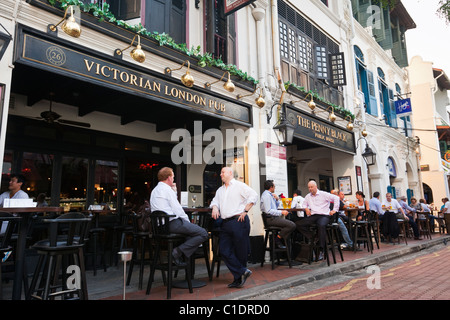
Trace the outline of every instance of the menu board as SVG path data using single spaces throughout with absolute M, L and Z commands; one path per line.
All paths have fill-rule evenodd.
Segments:
M 266 176 L 266 180 L 273 180 L 275 185 L 275 193 L 279 195 L 279 194 L 283 193 L 284 196 L 288 197 L 289 193 L 288 186 L 287 163 L 287 151 L 286 147 L 276 145 L 269 143 L 265 143 L 265 150 Z

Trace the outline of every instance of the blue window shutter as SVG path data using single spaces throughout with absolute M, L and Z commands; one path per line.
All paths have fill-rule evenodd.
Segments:
M 389 89 L 388 90 L 389 98 L 390 116 L 390 125 L 393 127 L 397 127 L 397 116 L 396 112 L 394 99 L 393 90 Z
M 366 97 L 368 97 L 368 103 L 366 100 L 367 106 L 367 112 L 372 115 L 374 116 L 378 116 L 378 109 L 376 95 L 375 91 L 374 78 L 373 72 L 370 71 L 366 69 L 367 77 L 367 90 L 363 90 Z

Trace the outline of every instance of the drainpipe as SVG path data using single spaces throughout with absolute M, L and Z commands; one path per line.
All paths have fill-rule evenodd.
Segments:
M 265 60 L 263 56 L 265 51 L 263 47 L 264 39 L 264 27 L 263 20 L 265 16 L 265 9 L 257 7 L 252 8 L 252 15 L 256 22 L 257 47 L 258 53 L 257 55 L 258 59 L 258 80 L 261 86 L 264 87 L 264 79 L 266 71 L 264 64 Z

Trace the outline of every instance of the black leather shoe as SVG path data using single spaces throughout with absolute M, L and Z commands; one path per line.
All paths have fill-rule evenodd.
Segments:
M 182 259 L 181 257 L 176 257 L 172 252 L 172 260 L 173 264 L 175 264 L 177 266 L 181 267 L 186 266 L 186 264 Z
M 242 280 L 240 279 L 236 279 L 238 280 L 234 280 L 232 283 L 228 284 L 228 288 L 233 288 L 237 287 L 241 284 Z
M 251 270 L 247 269 L 243 275 L 242 278 L 241 282 L 238 286 L 238 288 L 242 288 L 244 285 L 247 279 L 247 278 L 251 276 L 252 272 Z

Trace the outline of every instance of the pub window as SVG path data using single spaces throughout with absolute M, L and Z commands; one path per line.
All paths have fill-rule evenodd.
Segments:
M 358 46 L 354 46 L 355 59 L 357 76 L 357 82 L 359 91 L 364 94 L 364 103 L 366 112 L 374 116 L 378 116 L 378 110 L 376 94 L 374 81 L 374 77 L 373 72 L 367 69 L 364 60 L 364 55 L 362 51 Z
M 219 58 L 224 62 L 230 64 L 236 64 L 236 22 L 234 13 L 225 16 L 223 0 L 205 0 L 205 9 L 204 13 L 205 29 L 205 45 L 206 51 L 212 54 L 214 58 Z
M 88 168 L 88 159 L 68 156 L 62 157 L 62 162 L 61 166 L 62 170 L 61 177 L 65 177 L 61 181 L 60 199 L 61 205 L 63 205 L 67 211 L 78 211 L 85 208 L 86 203 Z
M 118 161 L 112 161 L 96 160 L 95 167 L 94 194 L 94 203 L 97 204 L 107 205 L 110 209 L 114 209 L 117 207 L 118 173 Z
M 328 79 L 328 61 L 327 57 L 328 57 L 326 48 L 324 47 L 317 46 L 316 49 L 317 72 L 317 77 L 320 78 L 324 79 Z
M 115 16 L 119 20 L 128 20 L 140 17 L 141 4 L 141 0 L 107 0 L 110 5 L 110 10 Z
M 151 32 L 166 33 L 177 43 L 184 43 L 186 40 L 186 2 L 182 0 L 147 0 L 145 3 L 144 24 L 146 29 Z
M 299 13 L 292 8 L 283 1 L 279 0 L 278 5 L 281 70 L 284 79 L 305 88 L 305 90 L 317 90 L 334 99 L 333 103 L 339 104 L 342 103 L 342 90 L 341 86 L 345 85 L 345 67 L 343 63 L 344 59 L 343 53 L 339 55 L 339 45 Z M 333 64 L 334 69 L 331 71 L 332 63 L 331 59 L 334 59 Z M 336 88 L 331 88 L 330 83 Z

